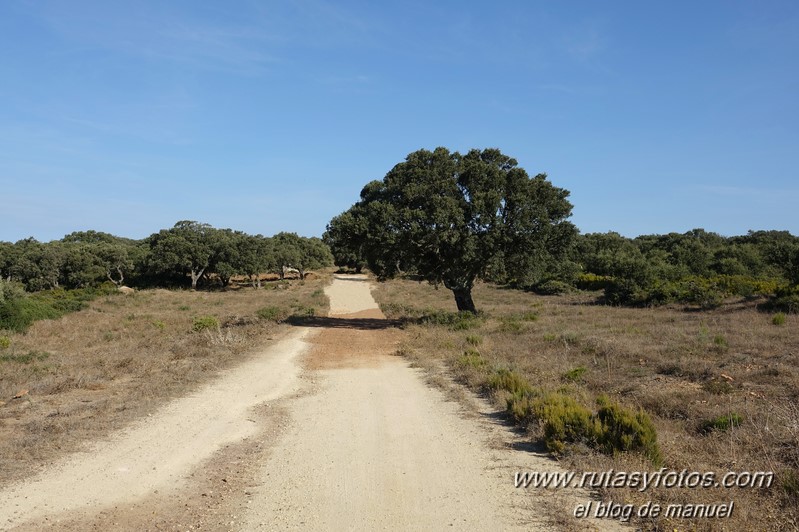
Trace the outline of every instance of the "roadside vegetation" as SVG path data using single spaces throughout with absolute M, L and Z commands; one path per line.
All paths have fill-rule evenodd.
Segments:
M 644 492 L 610 488 L 600 490 L 603 498 L 626 504 L 719 503 L 736 502 L 733 517 L 722 522 L 705 519 L 670 521 L 663 518 L 636 523 L 649 530 L 697 529 L 792 530 L 799 524 L 799 405 L 799 317 L 793 314 L 773 314 L 762 310 L 769 302 L 768 296 L 728 297 L 714 309 L 701 310 L 699 305 L 670 304 L 637 308 L 606 304 L 602 290 L 576 291 L 553 297 L 481 282 L 474 287 L 475 297 L 482 304 L 478 315 L 458 313 L 447 290 L 436 290 L 416 280 L 399 279 L 379 284 L 374 293 L 387 317 L 403 321 L 407 336 L 399 351 L 430 372 L 431 380 L 446 387 L 454 378 L 453 396 L 461 384 L 487 396 L 507 412 L 508 420 L 526 429 L 532 441 L 553 452 L 566 469 L 578 471 L 656 471 L 662 467 L 678 471 L 774 471 L 774 484 L 768 489 L 650 489 Z
M 184 394 L 252 354 L 254 349 L 271 344 L 291 329 L 285 321 L 295 315 L 324 314 L 329 303 L 322 289 L 330 275 L 319 273 L 304 280 L 279 280 L 276 275 L 264 282 L 262 290 L 239 288 L 206 291 L 147 289 L 126 295 L 114 290 L 97 289 L 90 300 L 77 299 L 81 310 L 32 322 L 25 333 L 7 329 L 0 331 L 0 477 L 5 483 L 35 473 L 59 456 L 100 438 L 151 412 L 171 398 Z M 75 291 L 48 290 L 37 294 L 21 295 L 25 305 L 55 305 L 51 299 L 77 297 Z

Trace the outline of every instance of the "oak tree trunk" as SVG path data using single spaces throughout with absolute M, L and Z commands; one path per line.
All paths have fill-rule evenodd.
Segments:
M 476 308 L 473 301 L 471 293 L 471 289 L 461 288 L 463 289 L 452 289 L 455 299 L 457 307 L 459 312 L 467 312 L 476 313 Z

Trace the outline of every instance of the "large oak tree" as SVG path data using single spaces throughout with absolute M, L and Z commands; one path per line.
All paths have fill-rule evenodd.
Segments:
M 435 285 L 442 284 L 453 292 L 458 310 L 476 312 L 471 293 L 475 280 L 486 276 L 489 268 L 500 269 L 508 279 L 524 281 L 543 264 L 564 257 L 578 231 L 567 219 L 572 214 L 567 190 L 553 186 L 542 173 L 531 178 L 516 160 L 501 153 L 498 149 L 472 150 L 464 155 L 440 147 L 432 151 L 420 150 L 410 154 L 380 181 L 372 181 L 363 188 L 360 200 L 346 213 L 347 224 L 333 223 L 327 233 L 350 230 L 356 233 L 338 238 L 363 243 L 360 249 L 370 268 L 380 278 L 388 278 L 404 271 L 411 271 Z M 349 217 L 362 222 L 354 223 Z

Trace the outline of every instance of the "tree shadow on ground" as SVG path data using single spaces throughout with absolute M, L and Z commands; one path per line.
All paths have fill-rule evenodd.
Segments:
M 296 326 L 320 328 L 332 328 L 362 330 L 380 330 L 392 328 L 400 328 L 402 324 L 402 320 L 395 320 L 376 318 L 346 318 L 330 317 L 308 316 L 292 316 L 287 321 L 292 325 Z

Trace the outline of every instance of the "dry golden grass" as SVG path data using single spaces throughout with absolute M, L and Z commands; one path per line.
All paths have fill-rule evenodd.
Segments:
M 32 474 L 63 453 L 79 448 L 82 443 L 98 439 L 157 408 L 170 398 L 183 394 L 216 375 L 219 371 L 244 360 L 255 347 L 262 347 L 278 339 L 289 330 L 290 326 L 259 319 L 255 312 L 268 305 L 305 315 L 311 307 L 322 315 L 329 304 L 322 290 L 330 275 L 321 275 L 305 281 L 270 282 L 260 290 L 244 288 L 219 292 L 146 290 L 128 296 L 120 294 L 97 299 L 86 309 L 57 320 L 36 322 L 26 334 L 1 333 L 10 339 L 10 346 L 0 350 L 0 481 L 5 482 Z M 209 316 L 217 319 L 220 326 L 195 331 L 195 319 Z
M 487 315 L 477 328 L 463 330 L 427 325 L 408 325 L 402 350 L 425 368 L 443 364 L 455 379 L 482 391 L 488 374 L 495 368 L 509 368 L 525 376 L 533 385 L 569 394 L 591 409 L 597 396 L 606 394 L 630 408 L 643 407 L 654 420 L 667 469 L 724 473 L 728 471 L 773 471 L 776 475 L 771 489 L 650 489 L 643 493 L 612 488 L 601 493 L 604 498 L 639 505 L 651 500 L 664 505 L 675 503 L 736 503 L 730 519 L 650 520 L 637 525 L 652 530 L 692 529 L 701 530 L 792 530 L 799 525 L 799 317 L 790 314 L 782 325 L 775 325 L 770 314 L 757 311 L 756 302 L 729 302 L 716 311 L 697 312 L 678 307 L 646 309 L 615 308 L 593 304 L 597 295 L 542 296 L 480 284 L 474 291 L 475 303 Z M 390 319 L 424 308 L 457 310 L 449 290 L 436 290 L 425 283 L 399 280 L 381 284 L 374 293 Z M 653 471 L 659 469 L 638 455 L 608 456 L 577 447 L 561 458 L 567 467 L 581 471 Z M 740 416 L 741 424 L 725 430 L 706 428 L 712 420 L 729 419 L 732 414 Z M 540 436 L 535 426 L 529 428 L 534 439 Z

